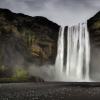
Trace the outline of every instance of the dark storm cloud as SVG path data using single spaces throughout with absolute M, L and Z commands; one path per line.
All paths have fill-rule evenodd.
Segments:
M 3 8 L 7 8 L 14 12 L 20 13 L 18 12 L 33 16 L 42 16 L 46 17 L 51 20 L 61 25 L 70 25 L 79 24 L 77 23 L 83 22 L 85 21 L 91 17 L 100 10 L 100 5 L 99 7 L 100 1 L 100 0 L 0 0 L 0 7 Z

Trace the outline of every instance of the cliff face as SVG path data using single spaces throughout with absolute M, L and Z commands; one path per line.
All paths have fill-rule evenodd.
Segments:
M 88 27 L 90 35 L 90 40 L 92 44 L 96 46 L 100 46 L 100 12 L 98 12 L 98 13 L 88 20 Z
M 61 27 L 55 23 L 50 21 L 47 19 L 43 17 L 31 17 L 26 15 L 13 13 L 10 11 L 6 9 L 0 9 L 0 69 L 3 69 L 3 67 L 7 69 L 11 68 L 17 65 L 26 67 L 30 64 L 40 65 L 48 63 L 54 64 L 57 50 L 57 43 L 59 27 Z M 12 71 L 10 70 L 12 69 L 8 70 L 6 71 Z
M 100 77 L 97 76 L 100 76 L 100 12 L 98 12 L 98 13 L 88 20 L 88 26 L 90 38 L 90 54 L 91 52 L 90 61 L 90 73 L 92 78 L 97 81 L 100 80 Z

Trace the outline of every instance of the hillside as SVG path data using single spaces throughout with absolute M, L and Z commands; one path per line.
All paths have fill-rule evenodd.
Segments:
M 2 70 L 0 74 L 0 78 L 2 76 L 10 77 L 12 75 L 14 67 L 16 66 L 20 66 L 26 68 L 30 65 L 33 64 L 40 66 L 41 65 L 49 63 L 54 64 L 57 50 L 57 44 L 58 34 L 59 28 L 60 26 L 44 17 L 39 16 L 33 17 L 22 14 L 19 13 L 19 14 L 14 13 L 7 9 L 0 9 L 0 70 Z M 9 74 L 6 73 L 10 72 L 9 73 Z M 5 76 L 4 74 L 5 72 Z

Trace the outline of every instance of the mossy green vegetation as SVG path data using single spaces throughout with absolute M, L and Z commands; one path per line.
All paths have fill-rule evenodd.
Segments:
M 93 43 L 91 44 L 96 46 L 99 47 L 100 45 L 100 12 L 98 12 L 98 13 L 88 20 L 88 27 L 89 31 L 90 35 L 89 33 L 90 37 L 90 42 Z
M 96 21 L 98 22 L 94 22 L 94 23 L 91 27 L 92 29 L 96 29 L 100 28 L 100 21 Z
M 12 76 L 13 79 L 23 78 L 27 78 L 28 77 L 27 73 L 28 75 L 28 71 L 23 68 L 19 66 L 15 66 L 14 68 L 14 72 Z
M 1 71 L 5 71 L 9 69 L 5 66 L 3 64 L 0 68 Z
M 56 56 L 57 43 L 58 35 L 59 28 L 60 26 L 44 17 L 40 16 L 33 17 L 22 14 L 17 14 L 10 11 L 6 9 L 0 9 L 0 68 L 2 69 L 2 76 L 0 73 L 0 77 L 8 77 L 13 79 L 17 79 L 23 77 L 23 78 L 27 78 L 27 74 L 28 72 L 26 69 L 29 65 L 34 63 L 34 65 L 38 66 L 42 65 L 46 63 L 51 63 L 51 65 L 54 61 Z M 3 71 L 5 68 L 5 67 L 9 68 L 5 71 Z M 8 71 L 10 73 L 9 76 L 7 75 Z M 19 64 L 20 63 L 22 64 Z M 17 65 L 19 66 L 16 66 Z M 20 66 L 21 65 L 23 66 Z

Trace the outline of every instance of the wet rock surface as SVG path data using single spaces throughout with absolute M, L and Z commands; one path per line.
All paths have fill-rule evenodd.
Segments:
M 42 83 L 14 83 L 0 84 L 0 100 L 99 100 L 100 98 L 100 83 L 59 83 L 46 82 Z
M 35 82 L 44 82 L 44 79 L 41 78 L 37 76 L 31 76 L 29 79 L 30 81 Z

